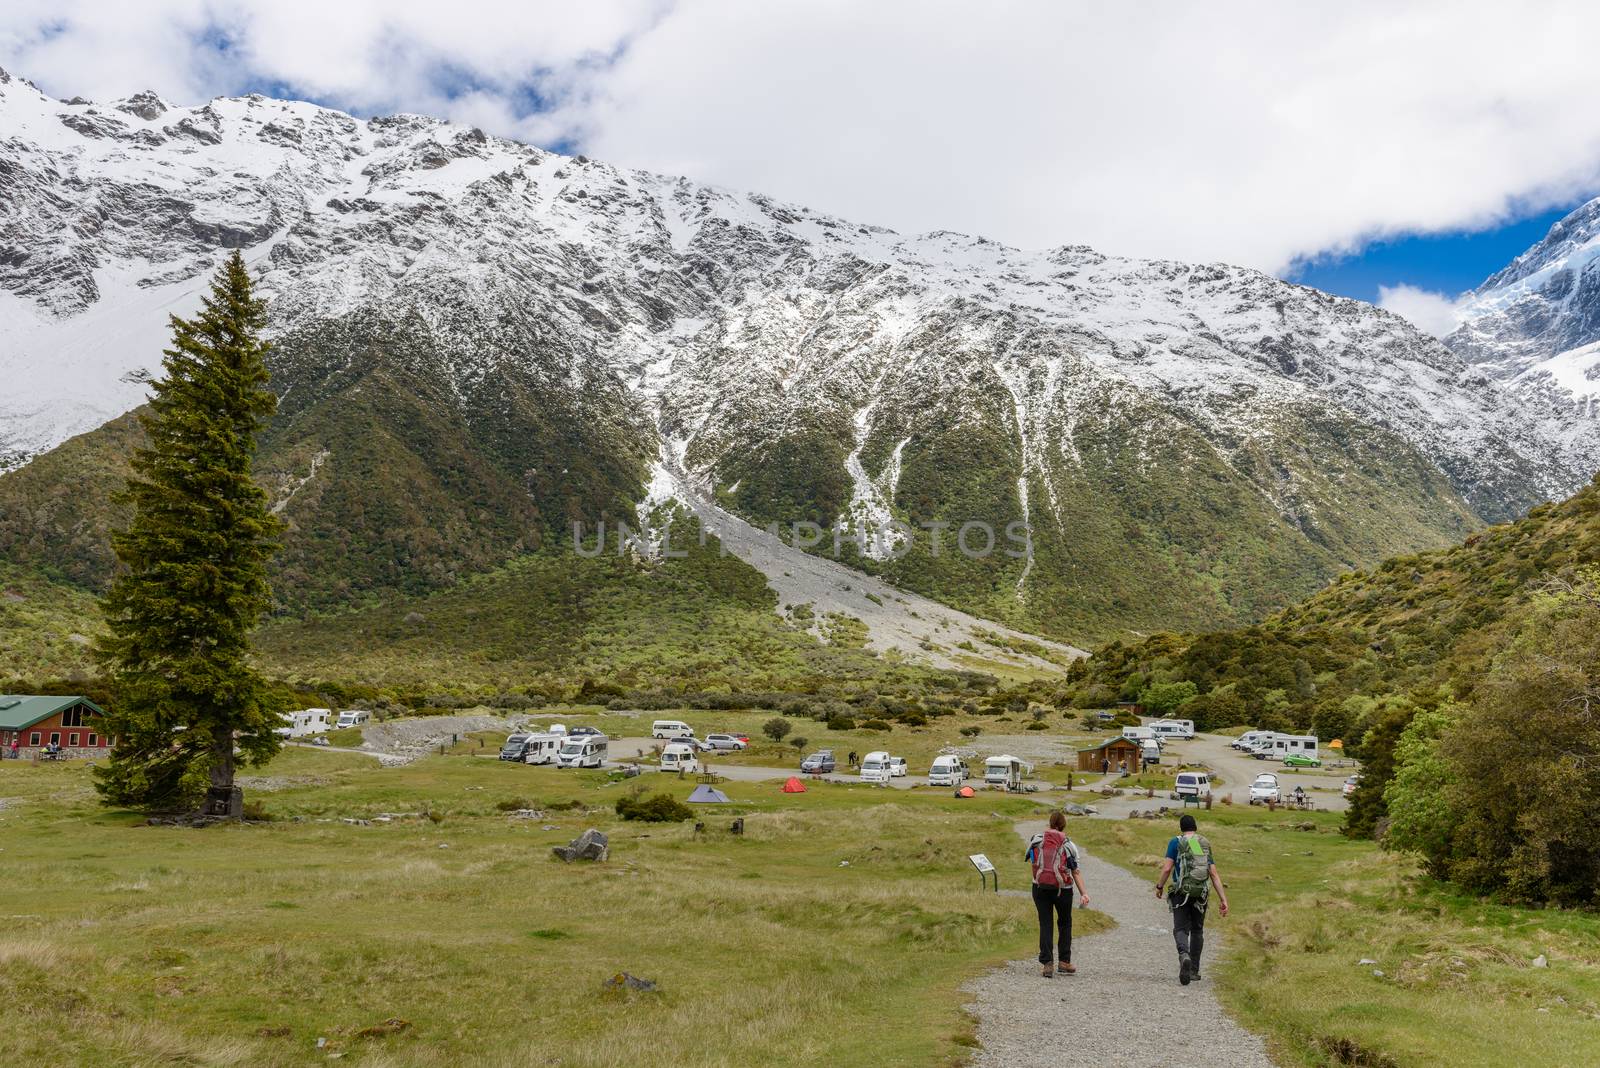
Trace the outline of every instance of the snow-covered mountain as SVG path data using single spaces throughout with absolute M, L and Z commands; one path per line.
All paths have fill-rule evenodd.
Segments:
M 1556 223 L 1544 238 L 1467 296 L 1462 307 L 1463 324 L 1444 340 L 1449 347 L 1566 424 L 1567 437 L 1582 440 L 1593 436 L 1593 424 L 1600 415 L 1600 200 L 1589 201 Z
M 289 517 L 331 496 L 315 486 L 413 465 L 449 494 L 452 474 L 433 469 L 443 433 L 485 472 L 474 499 L 534 500 L 545 527 L 635 502 L 683 480 L 752 521 L 848 521 L 871 535 L 892 518 L 911 524 L 1032 523 L 1030 552 L 973 563 L 926 546 L 870 541 L 855 562 L 952 602 L 1073 636 L 1121 625 L 1185 624 L 1246 617 L 1307 590 L 1336 569 L 1442 540 L 1576 488 L 1600 462 L 1600 436 L 1578 434 L 1392 314 L 1237 267 L 1119 259 L 1077 246 L 1028 252 L 949 232 L 907 236 L 771 200 L 552 153 L 418 115 L 362 120 L 312 105 L 250 96 L 179 108 L 149 93 L 106 104 L 52 100 L 22 80 L 0 74 L 0 424 L 0 466 L 17 464 L 136 405 L 159 358 L 168 312 L 188 312 L 223 248 L 242 247 L 270 300 L 284 410 L 270 456 Z M 397 425 L 421 413 L 462 429 L 409 440 Z M 462 508 L 463 528 L 478 536 L 496 510 Z M 391 451 L 353 463 L 377 434 Z M 339 446 L 353 416 L 372 423 Z M 509 552 L 528 538 L 507 533 L 494 542 Z

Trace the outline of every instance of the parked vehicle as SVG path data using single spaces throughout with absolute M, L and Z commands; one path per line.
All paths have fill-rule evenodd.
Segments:
M 1194 725 L 1191 720 L 1180 720 L 1168 719 L 1153 722 L 1150 727 L 1157 738 L 1173 738 L 1184 739 L 1191 738 L 1195 735 Z
M 528 732 L 517 732 L 509 735 L 499 751 L 498 758 L 503 761 L 523 761 L 527 741 L 530 736 Z
M 681 742 L 674 742 L 664 747 L 660 760 L 660 768 L 663 773 L 671 772 L 676 773 L 695 774 L 699 772 L 700 765 L 694 748 Z
M 600 729 L 590 726 L 578 726 L 572 728 L 569 733 L 569 737 L 598 736 L 605 737 L 604 733 Z
M 1353 795 L 1358 787 L 1361 777 L 1358 773 L 1350 776 L 1345 779 L 1342 787 L 1342 792 L 1343 796 L 1348 797 Z
M 726 733 L 713 733 L 706 736 L 705 745 L 711 750 L 731 750 L 736 751 L 748 748 L 748 742 L 735 735 Z
M 1156 737 L 1156 733 L 1151 726 L 1127 726 L 1122 729 L 1122 737 L 1132 740 L 1142 742 Z
M 1293 735 L 1281 733 L 1272 733 L 1269 737 L 1259 740 L 1252 752 L 1259 759 L 1268 759 L 1283 760 L 1293 755 L 1318 757 L 1318 739 L 1313 735 Z
M 887 784 L 893 775 L 890 764 L 890 755 L 884 751 L 874 751 L 865 754 L 860 763 L 860 778 L 862 782 L 872 783 Z
M 1174 796 L 1179 799 L 1189 798 L 1202 799 L 1210 794 L 1211 790 L 1210 778 L 1208 772 L 1179 772 L 1176 777 L 1174 789 Z
M 806 756 L 799 767 L 802 772 L 814 774 L 826 774 L 834 772 L 836 768 L 834 753 L 830 750 L 821 750 Z
M 681 721 L 673 720 L 656 720 L 652 726 L 652 737 L 658 739 L 692 738 L 694 734 L 693 728 Z
M 553 723 L 547 727 L 547 733 L 566 737 L 568 733 L 568 729 L 565 725 L 558 723 Z
M 890 763 L 891 773 L 891 777 L 906 777 L 908 773 L 908 768 L 907 761 L 902 757 L 891 757 Z
M 1032 766 L 1012 755 L 1003 754 L 988 758 L 985 763 L 984 781 L 987 785 L 1000 786 L 1009 790 L 1021 790 L 1024 773 L 1032 772 Z
M 371 712 L 362 710 L 344 710 L 339 713 L 335 726 L 340 729 L 361 726 L 371 721 Z
M 529 765 L 547 765 L 557 763 L 561 747 L 567 740 L 566 735 L 547 731 L 527 734 L 523 742 L 521 761 Z
M 1143 740 L 1140 744 L 1142 764 L 1147 767 L 1160 764 L 1162 748 L 1158 740 L 1152 738 Z
M 563 768 L 599 768 L 603 766 L 608 756 L 608 742 L 604 735 L 591 735 L 579 737 L 570 737 L 561 745 L 556 766 Z
M 1249 795 L 1249 803 L 1253 805 L 1270 801 L 1275 803 L 1281 801 L 1281 794 L 1277 777 L 1269 772 L 1257 776 L 1251 785 Z
M 312 708 L 283 713 L 282 717 L 286 725 L 275 729 L 274 733 L 285 738 L 294 738 L 317 734 L 329 730 L 332 710 L 324 708 Z
M 967 766 L 961 758 L 953 755 L 946 754 L 935 757 L 928 775 L 928 784 L 934 786 L 958 786 L 967 779 L 969 774 Z
M 1301 753 L 1292 753 L 1283 759 L 1283 764 L 1287 767 L 1295 767 L 1318 768 L 1322 766 L 1320 758 L 1313 753 L 1309 754 Z
M 1262 732 L 1252 742 L 1248 752 L 1252 757 L 1263 760 L 1275 757 L 1277 740 L 1281 737 L 1286 737 L 1275 732 Z
M 1251 730 L 1243 733 L 1230 744 L 1231 748 L 1247 752 L 1252 751 L 1256 742 L 1263 737 L 1273 732 L 1258 730 Z

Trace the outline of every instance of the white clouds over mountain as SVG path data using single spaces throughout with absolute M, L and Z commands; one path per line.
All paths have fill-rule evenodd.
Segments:
M 1247 3 L 1112 5 L 1015 0 L 980 6 L 932 0 L 819 0 L 539 3 L 280 0 L 258 4 L 171 0 L 116 6 L 76 0 L 13 0 L 0 11 L 0 62 L 59 96 L 116 97 L 150 86 L 182 102 L 258 86 L 366 112 L 405 110 L 444 114 L 539 143 L 559 142 L 614 161 L 772 194 L 910 231 L 949 227 L 1032 247 L 1083 242 L 1112 252 L 1283 267 L 1302 255 L 1353 249 L 1372 236 L 1488 225 L 1509 212 L 1573 199 L 1600 184 L 1600 69 L 1572 42 L 1600 37 L 1600 9 L 1581 3 L 1350 3 L 1324 6 Z

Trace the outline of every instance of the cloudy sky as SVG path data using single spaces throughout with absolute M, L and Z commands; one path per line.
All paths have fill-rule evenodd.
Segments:
M 182 104 L 245 90 L 308 98 L 362 115 L 403 110 L 450 116 L 538 144 L 789 199 L 852 218 L 911 231 L 952 228 L 1029 248 L 1080 242 L 1121 254 L 1248 264 L 1390 305 L 1435 331 L 1449 327 L 1450 298 L 1505 263 L 1565 210 L 1600 190 L 1600 67 L 1577 42 L 1600 40 L 1600 5 L 1579 2 L 1191 3 L 1102 4 L 1062 0 L 583 0 L 316 0 L 251 3 L 217 0 L 7 0 L 0 8 L 0 64 L 56 95 L 109 99 L 149 87 Z

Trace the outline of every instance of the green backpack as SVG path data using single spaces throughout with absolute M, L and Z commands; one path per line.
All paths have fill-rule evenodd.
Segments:
M 1209 873 L 1212 862 L 1212 853 L 1208 842 L 1197 833 L 1186 837 L 1179 836 L 1177 857 L 1174 868 L 1172 894 L 1188 902 L 1198 902 L 1204 904 L 1208 898 L 1210 886 Z

